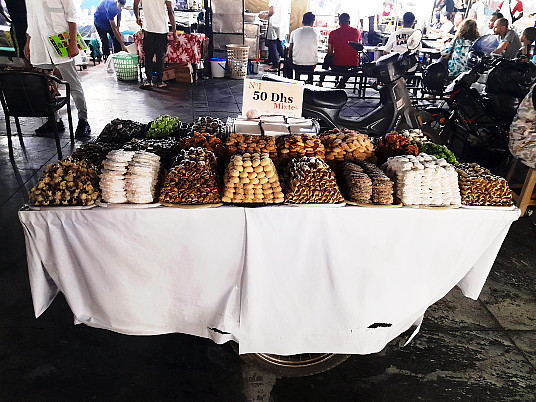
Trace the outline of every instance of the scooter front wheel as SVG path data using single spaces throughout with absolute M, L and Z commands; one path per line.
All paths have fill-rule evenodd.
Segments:
M 257 353 L 243 354 L 239 356 L 245 363 L 259 367 L 280 377 L 303 377 L 321 373 L 329 370 L 337 366 L 347 360 L 351 356 L 344 354 L 334 354 L 330 353 L 320 354 L 315 353 L 309 354 L 301 354 L 286 356 L 273 354 Z M 233 348 L 238 354 L 238 344 L 232 343 Z

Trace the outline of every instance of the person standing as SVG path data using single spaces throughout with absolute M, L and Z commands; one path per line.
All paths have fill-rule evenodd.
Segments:
M 127 51 L 126 47 L 122 39 L 119 29 L 120 24 L 122 7 L 126 4 L 126 0 L 102 0 L 94 14 L 94 23 L 102 44 L 102 52 L 105 60 L 110 56 L 110 49 L 108 35 L 112 38 L 113 48 L 113 53 L 116 53 L 122 50 Z M 117 25 L 115 20 L 117 17 Z
M 27 18 L 27 14 L 25 1 L 19 0 L 6 0 L 6 6 L 11 18 L 11 25 L 10 29 L 11 33 L 15 46 L 16 51 L 18 57 L 24 57 L 24 50 L 26 42 Z
M 361 42 L 361 32 L 357 29 L 350 26 L 350 18 L 348 13 L 342 13 L 339 17 L 339 25 L 340 27 L 330 32 L 328 39 L 328 49 L 327 56 L 333 56 L 333 64 L 331 69 L 336 72 L 347 72 L 359 65 L 359 57 L 358 52 L 349 45 L 348 42 Z M 345 85 L 349 78 L 348 76 L 343 76 L 336 87 L 339 88 L 345 88 Z
M 71 94 L 78 112 L 78 123 L 75 134 L 77 138 L 89 136 L 91 132 L 87 119 L 87 108 L 83 89 L 75 66 L 74 57 L 80 53 L 75 40 L 70 40 L 67 48 L 68 57 L 62 57 L 57 54 L 48 37 L 68 32 L 70 38 L 76 38 L 77 34 L 76 15 L 76 9 L 73 0 L 25 0 L 28 14 L 28 27 L 26 33 L 27 40 L 23 53 L 33 66 L 47 70 L 59 69 L 63 79 L 69 83 Z M 50 118 L 45 124 L 36 130 L 36 135 L 45 135 L 53 132 L 53 122 Z M 64 130 L 64 124 L 57 114 L 57 130 Z
M 278 72 L 280 63 L 280 59 L 284 57 L 284 51 L 282 43 L 288 33 L 290 18 L 290 0 L 269 0 L 269 10 L 260 14 L 261 18 L 268 19 L 268 24 L 266 42 L 268 49 L 268 64 L 271 65 L 271 69 L 264 70 L 270 72 Z
M 501 55 L 505 58 L 512 59 L 516 57 L 521 47 L 521 42 L 517 33 L 509 28 L 509 24 L 507 18 L 501 18 L 496 20 L 494 26 L 494 33 L 499 36 L 499 45 L 497 49 L 493 53 Z
M 509 24 L 513 24 L 523 16 L 523 3 L 519 0 L 503 0 L 499 5 L 497 11 L 501 11 L 504 16 L 509 22 Z
M 290 36 L 290 43 L 288 55 L 293 64 L 293 68 L 295 72 L 295 79 L 300 79 L 300 72 L 312 72 L 315 68 L 318 61 L 318 52 L 319 34 L 313 27 L 315 20 L 315 16 L 312 12 L 308 12 L 303 15 L 302 21 L 303 27 L 297 29 L 292 32 Z M 306 83 L 312 84 L 313 79 L 312 74 L 309 74 Z
M 146 78 L 140 86 L 143 89 L 149 89 L 153 86 L 160 88 L 168 86 L 162 81 L 164 66 L 164 58 L 167 51 L 168 41 L 167 36 L 169 31 L 168 24 L 168 19 L 171 26 L 171 31 L 173 36 L 173 40 L 177 41 L 175 18 L 171 0 L 134 0 L 134 12 L 137 22 L 143 29 L 143 47 L 145 55 L 145 70 Z M 143 21 L 140 15 L 140 1 L 143 9 Z M 156 75 L 155 82 L 153 82 L 153 72 Z

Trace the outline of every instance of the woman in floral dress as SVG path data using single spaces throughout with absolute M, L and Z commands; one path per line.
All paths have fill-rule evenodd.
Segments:
M 448 59 L 448 65 L 449 77 L 453 79 L 463 72 L 468 71 L 467 60 L 468 53 L 475 40 L 479 38 L 479 34 L 476 21 L 472 19 L 466 19 L 461 23 L 457 32 L 451 43 L 447 44 L 441 51 L 441 56 Z

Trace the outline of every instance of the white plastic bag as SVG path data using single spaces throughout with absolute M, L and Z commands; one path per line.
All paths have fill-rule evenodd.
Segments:
M 113 63 L 113 59 L 112 55 L 109 55 L 106 61 L 105 66 L 108 73 L 114 73 L 115 71 L 114 65 Z

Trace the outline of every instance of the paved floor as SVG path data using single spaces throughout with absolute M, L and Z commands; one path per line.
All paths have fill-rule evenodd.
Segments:
M 56 160 L 54 140 L 34 137 L 31 132 L 42 122 L 33 119 L 23 120 L 25 150 L 15 141 L 15 158 L 9 160 L 4 122 L 0 124 L 0 401 L 118 400 L 241 401 L 487 401 L 536 400 L 536 252 L 534 247 L 536 228 L 529 217 L 522 218 L 513 224 L 479 300 L 471 301 L 455 289 L 428 311 L 421 331 L 408 347 L 401 348 L 397 338 L 381 353 L 365 356 L 354 356 L 340 366 L 326 373 L 310 377 L 289 379 L 279 378 L 244 364 L 227 345 L 217 345 L 208 340 L 180 334 L 145 337 L 128 336 L 73 324 L 72 314 L 61 294 L 39 319 L 34 319 L 26 265 L 23 234 L 15 212 L 27 201 L 27 191 L 35 184 L 45 164 Z M 240 111 L 242 82 L 224 79 L 202 81 L 194 85 L 176 84 L 165 90 L 141 91 L 132 83 L 118 82 L 101 66 L 92 67 L 81 73 L 88 100 L 91 123 L 95 137 L 109 121 L 117 117 L 147 122 L 161 114 L 173 114 L 189 122 L 199 116 L 210 115 L 224 118 Z M 66 155 L 81 143 L 69 144 L 67 136 L 61 141 Z M 361 110 L 359 101 L 352 101 L 352 108 L 345 111 L 348 116 Z

